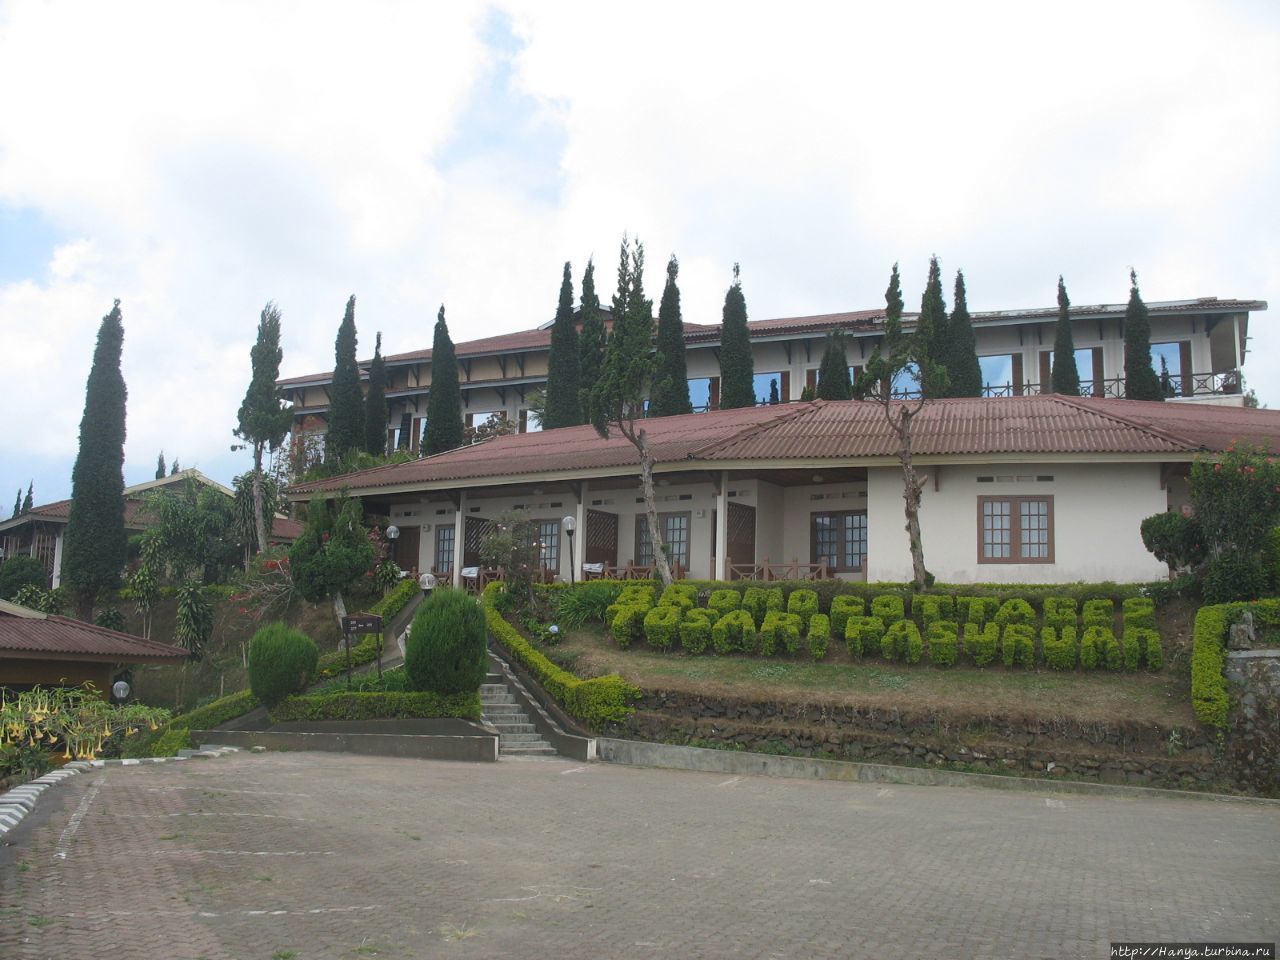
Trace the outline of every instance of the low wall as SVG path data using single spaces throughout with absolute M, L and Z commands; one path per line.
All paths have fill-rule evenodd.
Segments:
M 1111 783 L 1204 788 L 1225 778 L 1215 759 L 1213 738 L 1197 730 L 1179 728 L 1176 734 L 1151 724 L 1107 724 L 991 717 L 962 720 L 939 714 L 910 715 L 901 711 L 861 707 L 837 707 L 766 703 L 653 691 L 636 704 L 637 711 L 622 727 L 623 735 L 652 741 L 872 763 L 909 764 L 970 771 L 1011 772 L 1047 777 L 1068 777 Z
M 1229 733 L 1227 739 L 1227 754 L 1233 774 L 1239 785 L 1270 793 L 1280 793 L 1280 649 L 1260 649 L 1227 652 L 1224 671 L 1231 695 L 1232 706 L 1229 715 Z
M 293 730 L 231 730 L 191 731 L 194 742 L 212 742 L 245 748 L 259 746 L 272 750 L 341 752 L 371 755 L 440 760 L 497 762 L 498 756 L 498 736 L 478 730 L 473 734 L 421 735 L 402 735 L 387 733 L 332 732 L 304 732 Z

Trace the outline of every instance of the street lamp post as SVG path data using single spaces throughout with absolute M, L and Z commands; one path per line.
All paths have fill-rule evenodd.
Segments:
M 574 535 L 576 528 L 576 519 L 572 516 L 565 516 L 562 521 L 563 526 L 568 540 L 570 563 L 571 587 L 576 581 L 576 566 L 574 554 Z

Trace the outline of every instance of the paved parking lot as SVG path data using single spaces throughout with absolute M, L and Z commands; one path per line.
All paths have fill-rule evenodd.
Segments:
M 555 760 L 467 764 L 321 754 L 241 754 L 214 760 L 93 771 L 56 786 L 0 848 L 0 958 L 262 958 L 515 958 L 1106 957 L 1108 940 L 1274 940 L 1280 932 L 1280 808 L 1187 800 L 1074 797 L 980 790 L 793 781 L 629 768 Z

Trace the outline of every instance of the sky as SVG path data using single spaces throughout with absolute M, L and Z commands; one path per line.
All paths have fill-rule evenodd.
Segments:
M 1124 302 L 1132 266 L 1147 301 L 1213 296 L 1271 300 L 1272 312 L 1253 315 L 1245 377 L 1264 403 L 1280 408 L 1280 8 L 1269 2 L 887 3 L 517 3 L 135 2 L 120 4 L 0 0 L 0 341 L 6 354 L 0 396 L 11 429 L 0 449 L 0 516 L 10 511 L 6 492 L 34 483 L 37 504 L 68 496 L 96 330 L 116 297 L 122 301 L 128 406 L 125 483 L 150 480 L 160 451 L 225 483 L 252 464 L 230 448 L 260 310 L 274 300 L 283 314 L 284 377 L 329 370 L 346 299 L 354 293 L 362 359 L 380 330 L 387 354 L 427 347 L 441 303 L 455 342 L 533 327 L 553 318 L 564 261 L 578 279 L 591 256 L 607 301 L 624 232 L 646 246 L 648 291 L 657 300 L 667 256 L 678 255 L 685 320 L 717 323 L 736 261 L 752 320 L 880 307 L 892 263 L 901 263 L 907 309 L 917 309 L 931 254 L 947 276 L 964 269 L 971 310 L 1052 306 L 1060 273 L 1075 304 Z

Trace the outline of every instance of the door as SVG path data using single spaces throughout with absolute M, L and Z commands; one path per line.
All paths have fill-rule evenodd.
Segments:
M 729 562 L 740 564 L 751 564 L 755 562 L 755 535 L 756 511 L 754 507 L 730 501 L 728 505 L 727 524 L 727 555 Z
M 618 518 L 616 514 L 594 510 L 586 510 L 586 534 L 584 538 L 582 563 L 602 563 L 611 567 L 617 565 L 618 540 Z
M 465 517 L 464 532 L 463 567 L 470 567 L 479 566 L 481 562 L 479 553 L 481 542 L 490 522 L 484 518 L 472 516 Z
M 416 572 L 419 565 L 421 534 L 421 528 L 417 526 L 400 527 L 400 536 L 392 545 L 392 559 L 401 569 Z

